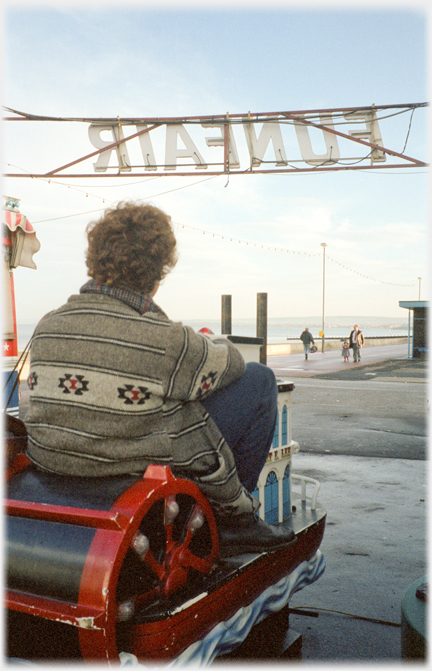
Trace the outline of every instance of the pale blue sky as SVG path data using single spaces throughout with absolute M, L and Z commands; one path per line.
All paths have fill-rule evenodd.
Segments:
M 115 3 L 34 4 L 6 3 L 3 19 L 6 62 L 4 68 L 3 105 L 29 113 L 65 117 L 169 116 L 281 111 L 428 102 L 427 15 L 424 3 L 385 5 L 359 10 L 357 5 L 303 5 L 258 4 L 251 7 L 208 4 L 204 10 L 176 3 L 175 7 L 145 3 Z M 428 201 L 426 169 L 383 170 L 317 174 L 231 176 L 211 178 L 170 176 L 149 181 L 129 176 L 121 180 L 34 180 L 11 178 L 4 181 L 3 192 L 21 199 L 21 210 L 34 223 L 43 248 L 35 257 L 39 270 L 15 270 L 19 321 L 32 322 L 67 299 L 86 280 L 84 227 L 96 214 L 86 214 L 124 198 L 149 200 L 172 215 L 179 241 L 180 261 L 159 292 L 157 301 L 173 319 L 218 318 L 221 294 L 233 294 L 233 317 L 255 317 L 257 292 L 269 292 L 269 317 L 320 315 L 322 296 L 322 242 L 328 242 L 327 255 L 347 268 L 328 260 L 326 276 L 326 315 L 406 316 L 397 301 L 418 298 L 418 276 L 423 276 L 422 298 L 428 298 L 426 291 Z M 5 172 L 37 171 L 55 167 L 92 151 L 85 124 L 3 123 Z M 427 109 L 415 111 L 405 153 L 427 161 Z M 380 122 L 384 145 L 398 151 L 403 149 L 409 128 L 409 114 Z M 222 235 L 303 252 L 298 257 L 223 240 Z M 374 279 L 361 278 L 354 270 Z

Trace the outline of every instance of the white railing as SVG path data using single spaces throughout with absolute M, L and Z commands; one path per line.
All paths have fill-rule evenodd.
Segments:
M 307 499 L 307 483 L 313 484 L 314 488 L 310 497 L 311 510 L 316 510 L 316 505 L 318 493 L 321 485 L 319 481 L 313 478 L 293 473 L 291 475 L 291 481 L 299 481 L 301 485 L 301 501 L 306 503 Z

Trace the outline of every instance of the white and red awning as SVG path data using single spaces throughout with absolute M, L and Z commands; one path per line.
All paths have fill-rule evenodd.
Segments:
M 5 209 L 3 211 L 3 222 L 11 232 L 15 232 L 19 229 L 26 234 L 23 240 L 22 250 L 17 265 L 34 269 L 38 269 L 32 257 L 40 249 L 41 245 L 38 239 L 34 228 L 26 216 L 18 212 Z
M 19 226 L 27 233 L 35 233 L 35 230 L 26 216 L 18 212 L 6 210 L 4 210 L 4 222 L 13 233 Z

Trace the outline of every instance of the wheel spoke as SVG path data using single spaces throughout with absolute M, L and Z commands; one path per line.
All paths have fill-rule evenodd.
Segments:
M 198 580 L 198 574 L 205 575 L 210 572 L 216 555 L 215 546 L 205 513 L 194 495 L 181 493 L 160 498 L 148 510 L 133 538 L 126 571 L 122 580 L 122 587 L 119 592 L 118 621 L 125 622 L 132 619 L 133 615 L 149 605 L 156 600 L 166 598 L 176 591 L 186 586 L 189 581 Z
M 198 557 L 187 548 L 185 548 L 181 556 L 181 563 L 184 568 L 193 568 L 200 572 L 205 574 L 208 573 L 213 563 L 207 560 L 208 559 Z
M 159 579 L 163 578 L 165 572 L 163 567 L 157 562 L 152 553 L 150 549 L 149 549 L 146 554 L 145 556 L 145 560 L 151 569 L 156 575 Z

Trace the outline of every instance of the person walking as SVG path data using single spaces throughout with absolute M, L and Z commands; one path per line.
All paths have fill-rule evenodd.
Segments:
M 300 336 L 301 341 L 302 340 L 304 348 L 305 360 L 308 360 L 308 355 L 310 351 L 311 344 L 314 345 L 314 340 L 312 334 L 310 333 L 308 328 L 306 327 Z
M 353 352 L 353 362 L 361 362 L 361 349 L 364 345 L 365 340 L 362 331 L 360 331 L 358 325 L 354 325 L 354 327 L 350 334 L 349 341 L 349 345 Z

